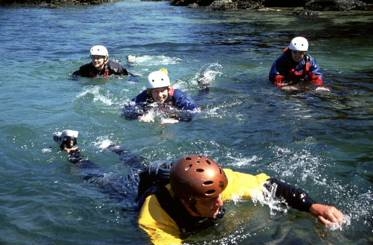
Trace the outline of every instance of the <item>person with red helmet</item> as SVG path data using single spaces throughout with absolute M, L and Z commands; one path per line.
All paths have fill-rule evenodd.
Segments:
M 314 202 L 306 192 L 289 185 L 265 174 L 253 175 L 234 171 L 230 169 L 224 169 L 211 158 L 201 155 L 190 155 L 182 158 L 172 165 L 170 172 L 170 183 L 163 187 L 159 187 L 149 193 L 143 198 L 138 221 L 140 226 L 150 237 L 153 244 L 182 244 L 185 237 L 214 224 L 224 216 L 224 202 L 238 198 L 247 199 L 257 198 L 275 187 L 275 197 L 283 198 L 290 207 L 303 211 L 309 212 L 318 218 L 325 226 L 341 225 L 346 222 L 344 214 L 336 207 Z
M 330 91 L 330 89 L 324 86 L 324 79 L 319 66 L 315 58 L 308 54 L 309 44 L 306 38 L 299 36 L 292 39 L 283 53 L 272 65 L 269 74 L 269 79 L 274 85 L 283 90 L 292 91 L 296 91 L 301 90 L 308 85 L 311 84 L 315 87 L 317 91 Z
M 113 197 L 121 201 L 128 199 L 133 190 L 137 187 L 137 195 L 135 199 L 139 213 L 138 224 L 143 231 L 148 234 L 152 243 L 156 245 L 171 245 L 182 244 L 189 235 L 199 232 L 219 222 L 224 216 L 225 211 L 224 202 L 232 200 L 249 199 L 266 200 L 266 198 L 274 198 L 280 200 L 284 200 L 286 205 L 301 211 L 308 212 L 315 216 L 325 225 L 329 227 L 340 227 L 348 221 L 344 214 L 336 207 L 316 202 L 303 190 L 295 187 L 262 173 L 255 175 L 244 173 L 221 167 L 218 163 L 211 158 L 203 155 L 191 155 L 185 156 L 173 163 L 151 164 L 143 164 L 143 159 L 132 155 L 120 147 L 112 145 L 107 148 L 116 153 L 131 166 L 138 169 L 131 170 L 127 177 L 112 179 L 100 172 L 99 168 L 92 162 L 82 155 L 77 145 L 78 132 L 73 130 L 66 130 L 54 134 L 53 139 L 59 144 L 60 149 L 67 152 L 69 161 L 82 170 L 83 179 L 100 186 Z
M 106 47 L 102 45 L 95 45 L 91 47 L 90 52 L 91 62 L 81 66 L 79 69 L 73 72 L 72 76 L 75 77 L 79 76 L 92 78 L 100 76 L 104 77 L 108 77 L 111 75 L 130 75 L 126 68 L 121 65 L 120 64 L 109 59 L 109 53 Z

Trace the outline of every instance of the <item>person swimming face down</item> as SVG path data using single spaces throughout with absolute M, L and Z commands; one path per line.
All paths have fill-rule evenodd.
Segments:
M 175 195 L 181 202 L 190 215 L 197 217 L 212 218 L 214 219 L 221 218 L 224 213 L 222 196 L 221 194 L 228 185 L 228 180 L 223 169 L 213 160 L 205 156 L 195 155 L 191 155 L 182 158 L 175 163 L 171 168 L 170 177 L 171 188 Z

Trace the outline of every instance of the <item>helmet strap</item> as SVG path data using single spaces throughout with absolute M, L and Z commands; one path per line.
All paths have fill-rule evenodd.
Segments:
M 200 216 L 200 214 L 196 208 L 195 203 L 196 205 L 196 201 L 193 197 L 189 197 L 187 198 L 180 198 L 180 200 L 183 205 L 187 210 L 190 214 L 190 215 L 198 217 Z
M 169 86 L 168 91 L 169 91 L 169 95 L 170 97 L 174 96 L 174 88 L 171 86 Z

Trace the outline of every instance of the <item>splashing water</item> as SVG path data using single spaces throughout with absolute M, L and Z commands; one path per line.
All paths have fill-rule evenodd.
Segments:
M 93 141 L 93 145 L 100 149 L 100 151 L 102 151 L 106 149 L 110 146 L 114 144 L 114 142 L 109 139 L 108 136 L 100 136 L 102 137 L 98 137 L 94 143 Z
M 172 118 L 168 118 L 166 114 L 158 109 L 159 108 L 152 108 L 139 118 L 139 121 L 148 123 L 152 123 L 159 120 L 160 124 L 171 124 L 178 123 L 179 121 L 179 120 Z
M 79 95 L 78 93 L 77 98 L 81 98 L 86 96 L 87 95 L 93 95 L 93 101 L 96 102 L 100 102 L 108 106 L 110 106 L 114 104 L 113 100 L 111 99 L 109 95 L 102 95 L 100 92 L 102 88 L 99 86 L 94 86 L 82 91 Z
M 210 118 L 223 118 L 228 115 L 231 111 L 229 109 L 242 104 L 244 102 L 240 101 L 231 101 L 233 102 L 228 102 L 222 103 L 219 105 L 214 105 L 213 107 L 209 107 L 204 110 L 204 115 L 205 115 Z M 239 114 L 235 114 L 236 118 L 238 115 Z
M 209 87 L 216 78 L 218 76 L 222 75 L 223 66 L 221 64 L 217 63 L 211 63 L 213 64 L 208 64 L 202 67 L 200 70 L 191 81 L 192 84 L 198 85 L 201 89 Z
M 304 182 L 308 179 L 310 179 L 320 185 L 326 186 L 326 179 L 320 174 L 325 165 L 319 157 L 313 156 L 311 152 L 306 149 L 303 149 L 298 152 L 294 152 L 294 151 L 287 148 L 278 147 L 274 147 L 275 159 L 277 160 L 270 164 L 271 168 L 275 170 L 277 174 L 286 179 L 293 176 L 301 176 L 300 180 Z
M 257 162 L 261 160 L 261 158 L 255 155 L 248 158 L 246 157 L 235 157 L 230 155 L 232 154 L 228 154 L 227 156 L 228 158 L 233 160 L 234 164 L 234 166 L 240 167 L 247 166 L 251 165 L 253 162 Z
M 137 65 L 148 66 L 167 65 L 176 64 L 181 63 L 182 59 L 175 57 L 170 57 L 162 55 L 155 56 L 147 55 L 138 56 L 134 55 L 128 55 L 127 57 L 127 61 L 129 65 Z
M 333 231 L 338 230 L 342 231 L 344 226 L 349 226 L 351 223 L 351 217 L 349 215 L 345 215 L 344 218 L 344 222 L 342 224 L 334 223 L 330 226 L 326 228 L 330 229 L 329 230 Z
M 156 111 L 153 109 L 151 109 L 148 111 L 143 115 L 139 118 L 139 121 L 149 123 L 154 122 L 156 117 Z
M 267 205 L 270 209 L 270 213 L 271 215 L 275 215 L 277 213 L 287 213 L 289 207 L 286 202 L 283 198 L 277 198 L 275 194 L 277 189 L 277 185 L 273 183 L 270 187 L 270 190 L 267 190 L 267 189 L 263 187 L 262 192 L 256 192 L 252 199 L 254 203 L 258 202 L 262 205 Z

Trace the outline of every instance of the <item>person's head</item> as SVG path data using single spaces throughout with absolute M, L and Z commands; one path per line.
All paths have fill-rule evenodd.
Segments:
M 107 63 L 109 59 L 109 55 L 108 51 L 106 47 L 102 45 L 94 45 L 96 46 L 92 46 L 90 50 L 90 54 L 93 66 L 98 70 L 102 70 Z
M 205 156 L 195 155 L 191 155 L 182 158 L 173 164 L 170 174 L 170 180 L 171 188 L 176 198 L 178 198 L 190 214 L 197 217 L 201 217 L 216 218 L 223 207 L 223 202 L 221 196 L 221 194 L 228 185 L 228 180 L 223 169 L 212 159 Z
M 155 102 L 163 103 L 167 100 L 169 96 L 170 82 L 170 78 L 169 78 L 167 69 L 162 69 L 160 70 L 151 72 L 148 76 L 148 83 L 147 87 L 148 91 Z
M 64 130 L 61 132 L 57 132 L 53 134 L 53 138 L 55 142 L 56 142 L 60 145 L 60 149 L 63 150 L 66 148 L 69 149 L 73 147 L 77 144 L 77 140 L 79 133 L 78 131 L 72 130 L 66 129 L 68 130 Z
M 307 53 L 309 45 L 307 39 L 299 36 L 300 37 L 296 37 L 291 40 L 289 46 L 287 47 L 291 50 L 291 54 L 292 58 L 295 62 L 299 62 L 303 59 L 305 54 Z

